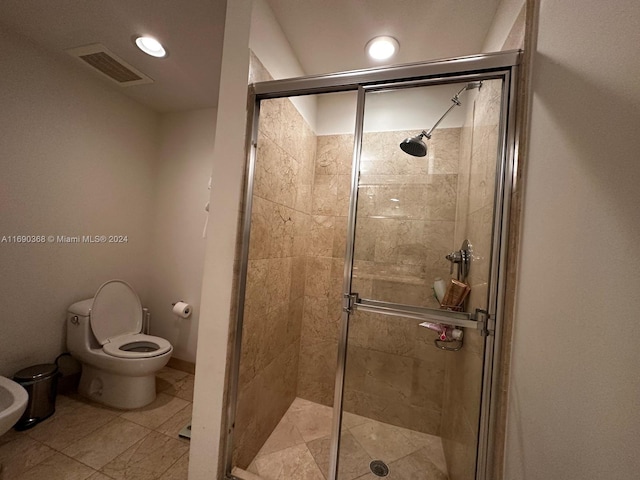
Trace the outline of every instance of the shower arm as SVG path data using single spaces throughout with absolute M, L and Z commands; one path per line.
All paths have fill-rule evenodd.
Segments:
M 473 88 L 480 88 L 482 83 L 483 82 L 474 82 L 466 85 L 461 89 L 451 98 L 452 104 L 445 112 L 437 121 L 428 132 L 423 130 L 420 134 L 428 139 L 431 139 L 431 134 L 449 113 L 456 107 L 462 105 L 459 99 L 459 95 L 466 90 Z

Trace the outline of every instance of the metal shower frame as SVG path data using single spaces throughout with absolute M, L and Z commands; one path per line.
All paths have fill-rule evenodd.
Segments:
M 334 399 L 330 464 L 330 480 L 338 480 L 337 475 L 344 381 L 346 361 L 349 316 L 354 309 L 398 316 L 428 320 L 462 326 L 479 328 L 486 337 L 483 364 L 483 374 L 475 480 L 489 480 L 489 459 L 493 457 L 495 418 L 499 369 L 499 357 L 504 309 L 509 218 L 517 144 L 516 125 L 516 108 L 517 76 L 521 51 L 512 51 L 468 56 L 428 62 L 256 83 L 251 86 L 249 104 L 251 114 L 247 147 L 248 152 L 237 299 L 237 308 L 231 368 L 229 378 L 226 416 L 227 434 L 224 443 L 225 474 L 227 479 L 242 480 L 232 475 L 232 458 L 237 399 L 250 235 L 252 203 L 260 107 L 261 100 L 338 92 L 357 91 L 356 124 L 354 138 L 353 164 L 343 289 L 344 296 L 342 326 L 340 335 Z M 487 311 L 478 311 L 475 315 L 399 305 L 357 298 L 351 291 L 359 164 L 362 144 L 365 93 L 376 91 L 419 86 L 481 81 L 500 78 L 503 82 L 494 207 L 491 262 Z

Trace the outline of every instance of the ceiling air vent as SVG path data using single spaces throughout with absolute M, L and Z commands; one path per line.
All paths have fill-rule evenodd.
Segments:
M 127 63 L 100 44 L 93 44 L 85 46 L 65 50 L 71 55 L 78 58 L 102 74 L 121 86 L 128 86 L 153 83 L 153 80 L 132 66 Z

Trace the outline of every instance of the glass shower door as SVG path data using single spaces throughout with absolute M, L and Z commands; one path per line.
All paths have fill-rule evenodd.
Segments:
M 365 95 L 363 128 L 357 186 L 349 312 L 344 381 L 338 479 L 345 480 L 383 476 L 397 480 L 444 479 L 475 479 L 485 342 L 475 311 L 488 309 L 494 210 L 496 168 L 500 155 L 499 141 L 502 80 L 491 80 L 369 91 Z M 423 156 L 408 155 L 399 145 L 407 138 L 415 144 L 412 152 Z M 452 302 L 442 297 L 443 290 L 451 295 L 462 288 L 462 294 Z M 455 254 L 468 258 L 467 269 Z

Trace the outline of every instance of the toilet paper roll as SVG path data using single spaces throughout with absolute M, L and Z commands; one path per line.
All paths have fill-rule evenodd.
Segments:
M 173 313 L 177 315 L 182 318 L 188 318 L 191 314 L 192 310 L 192 306 L 190 304 L 182 302 L 176 302 L 173 308 Z

